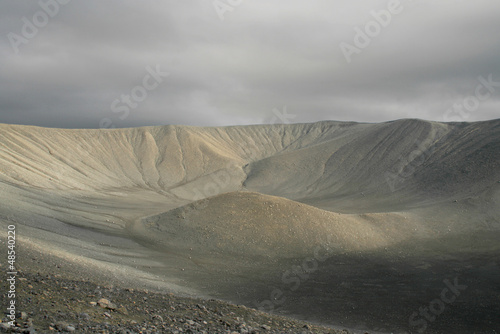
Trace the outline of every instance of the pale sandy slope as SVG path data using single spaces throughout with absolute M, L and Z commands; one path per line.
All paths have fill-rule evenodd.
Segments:
M 423 281 L 438 285 L 456 269 L 475 267 L 470 258 L 476 257 L 494 265 L 485 276 L 500 275 L 496 260 L 499 254 L 500 216 L 500 120 L 474 123 L 440 123 L 417 120 L 401 120 L 376 124 L 334 122 L 214 128 L 171 126 L 108 130 L 64 130 L 0 124 L 0 220 L 3 225 L 17 221 L 21 240 L 33 247 L 85 266 L 86 274 L 110 272 L 116 278 L 176 291 L 215 296 L 259 306 L 275 287 L 289 288 L 281 276 L 290 268 L 322 252 L 330 257 L 311 273 L 318 277 L 296 276 L 306 291 L 294 290 L 286 302 L 275 305 L 275 309 L 324 322 L 381 330 L 395 328 L 409 330 L 407 318 L 429 292 Z M 383 267 L 387 261 L 405 268 L 398 271 L 421 280 L 407 280 L 403 294 L 410 295 L 400 305 L 380 297 L 379 302 L 409 309 L 385 320 L 374 304 L 376 299 L 363 300 L 358 294 L 363 292 L 342 283 L 371 276 L 365 269 L 377 262 Z M 319 310 L 313 307 L 332 286 L 342 286 L 341 298 L 328 297 Z M 451 258 L 465 262 L 443 273 L 426 269 L 447 267 L 441 262 Z M 378 294 L 393 283 L 390 272 L 381 272 Z M 343 308 L 356 300 L 364 305 L 348 312 Z M 343 263 L 342 274 L 333 279 L 330 274 L 339 270 L 337 263 Z M 471 281 L 488 280 L 466 272 Z

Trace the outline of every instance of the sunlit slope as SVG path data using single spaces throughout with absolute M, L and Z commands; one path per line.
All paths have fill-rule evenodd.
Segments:
M 21 184 L 53 189 L 103 189 L 115 187 L 145 187 L 164 191 L 195 180 L 221 169 L 240 168 L 246 163 L 266 157 L 288 149 L 299 148 L 321 140 L 322 135 L 339 125 L 333 124 L 323 126 L 318 124 L 208 128 L 202 128 L 179 126 L 171 126 L 107 130 L 70 130 L 11 125 L 0 125 L 0 157 L 1 179 Z
M 248 258 L 259 256 L 266 258 L 294 258 L 313 254 L 319 245 L 325 246 L 338 253 L 367 250 L 387 246 L 415 234 L 417 223 L 405 221 L 403 216 L 394 214 L 346 215 L 327 211 L 279 197 L 250 192 L 232 192 L 204 199 L 161 214 L 149 217 L 143 220 L 144 231 L 137 230 L 138 235 L 142 233 L 158 246 L 175 252 L 200 253 Z
M 98 191 L 103 192 L 121 190 L 148 190 L 190 201 L 244 188 L 254 191 L 305 201 L 325 201 L 351 197 L 361 200 L 381 200 L 381 196 L 391 201 L 402 194 L 410 194 L 409 201 L 420 201 L 422 194 L 442 196 L 459 192 L 479 193 L 500 179 L 500 121 L 446 124 L 416 120 L 402 120 L 387 123 L 369 124 L 334 122 L 322 122 L 310 124 L 273 125 L 209 128 L 170 126 L 106 130 L 64 130 L 12 125 L 0 125 L 0 181 L 26 187 L 49 189 Z

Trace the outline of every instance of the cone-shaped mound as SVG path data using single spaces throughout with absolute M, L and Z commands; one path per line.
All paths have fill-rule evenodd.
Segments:
M 367 220 L 354 215 L 344 215 L 323 210 L 283 198 L 250 192 L 232 192 L 201 200 L 152 217 L 146 218 L 143 222 L 154 239 L 163 245 L 178 251 L 187 248 L 226 254 L 240 254 L 270 257 L 294 257 L 313 254 L 318 245 L 325 245 L 340 252 L 362 250 L 386 245 L 393 235 L 380 233 L 379 228 Z

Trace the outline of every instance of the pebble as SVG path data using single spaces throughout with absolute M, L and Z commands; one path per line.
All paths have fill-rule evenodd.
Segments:
M 112 310 L 115 310 L 117 308 L 116 304 L 115 304 L 111 302 L 107 299 L 103 298 L 101 298 L 97 303 L 100 307 Z

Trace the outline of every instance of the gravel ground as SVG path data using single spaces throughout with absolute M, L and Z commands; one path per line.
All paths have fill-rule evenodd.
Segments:
M 4 316 L 0 325 L 0 331 L 19 333 L 46 333 L 63 332 L 86 333 L 262 333 L 337 333 L 348 334 L 347 330 L 340 331 L 282 317 L 271 315 L 249 308 L 211 299 L 207 300 L 179 297 L 172 294 L 155 293 L 145 290 L 125 289 L 111 286 L 100 286 L 87 281 L 65 279 L 58 275 L 50 275 L 41 273 L 19 272 L 17 279 L 17 289 L 19 293 L 17 297 L 18 310 L 15 328 L 7 328 L 8 319 Z

